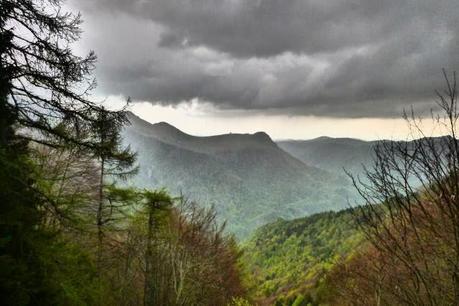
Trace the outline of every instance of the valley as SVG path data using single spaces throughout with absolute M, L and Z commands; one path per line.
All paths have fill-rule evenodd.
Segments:
M 230 134 L 206 137 L 197 137 L 189 135 L 166 123 L 151 124 L 130 113 L 131 125 L 125 128 L 123 135 L 126 145 L 130 145 L 137 153 L 140 170 L 138 174 L 129 180 L 128 185 L 144 188 L 165 188 L 175 195 L 182 195 L 207 207 L 214 206 L 220 219 L 227 221 L 227 229 L 241 238 L 247 237 L 257 227 L 280 218 L 291 219 L 324 211 L 344 209 L 356 200 L 356 194 L 348 179 L 344 174 L 310 165 L 291 155 L 265 133 L 261 132 L 253 134 Z

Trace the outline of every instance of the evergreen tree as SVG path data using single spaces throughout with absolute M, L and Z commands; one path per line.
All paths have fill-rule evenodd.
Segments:
M 84 127 L 91 128 L 99 124 L 100 112 L 104 112 L 118 121 L 126 121 L 126 114 L 122 112 L 112 112 L 105 110 L 96 103 L 89 100 L 88 95 L 95 85 L 95 81 L 90 77 L 97 57 L 93 52 L 82 58 L 73 54 L 70 45 L 80 37 L 81 16 L 63 12 L 61 8 L 62 0 L 3 0 L 0 4 L 0 28 L 1 88 L 3 114 L 9 113 L 18 125 L 40 133 L 34 132 L 20 135 L 21 137 L 55 146 L 62 145 L 66 142 L 75 143 L 90 149 L 98 148 L 97 139 L 93 135 L 79 133 Z M 61 129 L 59 123 L 65 119 L 67 129 Z
M 120 132 L 122 128 L 126 123 L 126 118 L 116 116 L 116 113 L 108 113 L 102 108 L 95 126 L 94 134 L 97 140 L 98 148 L 94 153 L 95 158 L 99 161 L 100 172 L 96 219 L 98 246 L 98 266 L 102 258 L 102 247 L 104 235 L 104 228 L 115 220 L 113 216 L 127 202 L 123 200 L 120 207 L 116 201 L 124 190 L 115 187 L 116 179 L 124 179 L 136 172 L 137 168 L 133 166 L 135 162 L 135 153 L 132 152 L 129 147 L 123 148 L 121 145 L 121 139 Z M 112 194 L 112 197 L 107 197 L 106 193 Z
M 0 98 L 0 127 L 1 131 L 0 146 L 0 228 L 1 232 L 0 249 L 0 300 L 8 305 L 18 305 L 25 304 L 44 294 L 40 281 L 43 277 L 40 265 L 37 261 L 36 244 L 46 238 L 44 234 L 39 232 L 35 229 L 40 217 L 39 204 L 41 200 L 33 190 L 30 174 L 32 170 L 27 154 L 27 143 L 16 136 L 12 127 L 15 122 L 15 116 L 6 110 L 4 94 Z M 2 93 L 8 83 L 2 82 Z M 3 71 L 0 71 L 0 75 L 4 76 Z
M 145 269 L 144 292 L 144 305 L 155 305 L 161 302 L 162 296 L 153 283 L 153 278 L 159 276 L 153 274 L 159 274 L 159 271 L 153 271 L 152 266 L 153 262 L 157 261 L 154 255 L 154 251 L 153 242 L 154 232 L 157 228 L 155 221 L 155 215 L 160 211 L 168 210 L 173 205 L 173 199 L 164 190 L 156 191 L 148 191 L 148 190 L 143 193 L 145 209 L 148 216 L 147 233 L 147 244 L 145 254 Z
M 90 77 L 96 58 L 92 51 L 85 57 L 75 56 L 69 46 L 80 37 L 80 16 L 63 12 L 61 8 L 62 0 L 1 0 L 0 5 L 0 227 L 1 232 L 0 247 L 0 300 L 9 305 L 41 304 L 51 305 L 58 290 L 52 287 L 46 276 L 46 269 L 39 255 L 41 249 L 50 244 L 50 237 L 45 228 L 39 226 L 45 200 L 37 189 L 33 179 L 33 169 L 28 145 L 31 141 L 55 147 L 75 146 L 99 157 L 102 150 L 113 159 L 120 157 L 126 158 L 122 149 L 111 155 L 105 152 L 113 148 L 107 146 L 92 132 L 102 125 L 118 126 L 128 120 L 124 111 L 115 112 L 106 110 L 88 99 L 89 91 L 95 87 L 95 81 Z

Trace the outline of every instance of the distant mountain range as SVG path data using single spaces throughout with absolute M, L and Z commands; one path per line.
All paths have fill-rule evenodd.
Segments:
M 375 141 L 366 141 L 349 138 L 340 138 L 320 137 L 312 140 L 295 140 L 277 141 L 278 146 L 298 159 L 307 164 L 340 175 L 344 175 L 344 169 L 354 174 L 361 174 L 363 169 L 362 165 L 370 166 L 373 162 L 374 146 L 379 142 Z
M 151 124 L 130 113 L 129 118 L 132 124 L 123 131 L 124 141 L 138 152 L 139 172 L 128 184 L 143 188 L 156 188 L 165 187 L 174 194 L 182 193 L 190 199 L 207 206 L 213 205 L 222 220 L 227 220 L 228 230 L 243 238 L 255 228 L 279 218 L 291 219 L 322 211 L 342 209 L 348 205 L 347 200 L 355 198 L 355 192 L 347 179 L 319 162 L 321 153 L 318 148 L 314 154 L 301 153 L 301 145 L 297 148 L 289 142 L 274 143 L 264 131 L 253 134 L 229 134 L 206 137 L 196 137 L 185 133 L 165 122 Z M 335 152 L 336 156 L 337 169 L 340 159 L 339 152 Z M 325 145 L 322 150 L 328 150 Z

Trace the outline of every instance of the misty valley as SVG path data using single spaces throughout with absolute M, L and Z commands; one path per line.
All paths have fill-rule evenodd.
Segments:
M 251 134 L 230 134 L 206 137 L 197 137 L 189 135 L 166 123 L 150 124 L 130 113 L 130 125 L 126 127 L 123 133 L 125 143 L 138 153 L 139 172 L 127 181 L 128 185 L 143 188 L 165 188 L 177 196 L 182 193 L 185 197 L 208 207 L 213 206 L 220 219 L 227 221 L 227 230 L 239 237 L 246 237 L 257 227 L 280 218 L 289 219 L 323 211 L 344 209 L 357 200 L 357 195 L 342 168 L 351 164 L 346 155 L 326 157 L 319 152 L 338 152 L 343 149 L 339 139 L 330 139 L 306 141 L 298 144 L 304 146 L 299 156 L 307 156 L 319 155 L 322 164 L 335 165 L 334 169 L 317 166 L 311 166 L 301 157 L 296 158 L 289 152 L 297 153 L 295 145 L 288 142 L 277 144 L 266 134 L 262 132 Z M 371 160 L 372 144 L 361 142 L 363 162 Z M 360 165 L 361 160 L 355 160 L 353 167 Z M 327 145 L 331 148 L 321 148 Z

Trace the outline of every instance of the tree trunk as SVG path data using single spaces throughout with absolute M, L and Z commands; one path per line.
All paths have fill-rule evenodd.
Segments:
M 103 228 L 102 230 L 103 224 L 103 214 L 102 216 L 103 208 L 103 204 L 104 196 L 103 192 L 104 180 L 104 172 L 105 160 L 103 157 L 101 160 L 101 171 L 99 185 L 99 195 L 97 213 L 96 219 L 97 229 L 97 260 L 96 265 L 98 280 L 99 292 L 98 296 L 99 296 L 98 304 L 102 306 L 102 299 L 101 301 L 102 293 L 101 295 L 102 288 L 102 284 L 101 280 L 102 276 L 102 260 Z
M 144 306 L 153 305 L 154 300 L 153 291 L 151 287 L 151 264 L 152 256 L 153 222 L 153 212 L 151 207 L 149 210 L 148 228 L 147 239 L 147 244 L 145 256 L 145 269 L 144 292 Z

